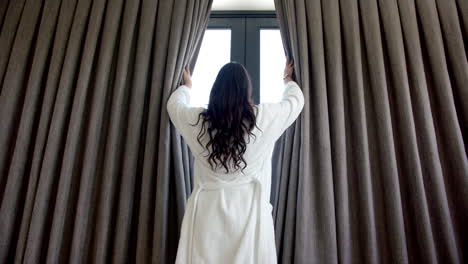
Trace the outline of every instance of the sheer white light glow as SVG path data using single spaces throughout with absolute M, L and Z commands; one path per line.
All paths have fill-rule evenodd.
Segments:
M 269 102 L 276 102 L 280 101 L 284 90 L 283 79 L 283 73 L 286 60 L 281 37 L 279 29 L 261 29 L 260 32 L 260 103 Z
M 206 29 L 197 60 L 192 77 L 193 88 L 190 105 L 197 107 L 207 107 L 209 100 L 209 96 L 212 86 L 221 67 L 230 62 L 231 38 L 231 29 Z
M 246 10 L 250 11 L 255 10 L 262 10 L 264 11 L 269 10 L 274 11 L 275 9 L 274 1 L 272 0 L 254 0 L 256 1 L 248 0 L 213 0 L 212 6 L 212 10 L 216 11 L 221 10 Z

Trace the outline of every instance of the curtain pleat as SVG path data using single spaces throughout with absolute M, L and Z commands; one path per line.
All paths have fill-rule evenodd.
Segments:
M 463 89 L 468 82 L 468 64 L 467 55 L 461 29 L 461 20 L 458 14 L 455 1 L 443 1 L 437 0 L 436 3 L 437 11 L 440 17 L 440 26 L 442 30 L 442 37 L 446 52 L 447 67 L 449 68 L 451 81 L 455 85 L 452 85 L 453 95 L 458 108 L 462 110 L 458 114 L 462 131 L 462 133 L 467 134 L 468 132 L 468 116 L 463 113 L 468 113 L 468 104 L 463 102 L 468 102 L 468 89 Z
M 2 27 L 4 20 L 6 11 L 8 7 L 9 1 L 7 0 L 0 2 L 0 28 Z
M 2 121 L 0 128 L 0 221 L 0 263 L 36 263 L 40 262 L 69 263 L 169 263 L 175 260 L 180 227 L 186 199 L 191 190 L 191 157 L 187 146 L 169 121 L 165 104 L 171 93 L 178 85 L 185 65 L 193 67 L 209 17 L 212 0 L 159 1 L 155 0 L 127 1 L 54 0 L 28 1 L 3 1 L 0 5 L 0 117 Z
M 24 7 L 19 3 L 13 4 L 12 8 L 13 16 L 7 17 L 7 22 L 12 22 L 8 26 L 13 30 L 14 34 L 3 30 L 0 39 L 2 46 L 0 58 L 0 69 L 2 89 L 0 91 L 0 116 L 3 123 L 0 129 L 0 145 L 3 146 L 0 151 L 0 170 L 2 177 L 1 181 L 4 182 L 5 168 L 4 164 L 10 161 L 10 157 L 7 152 L 11 147 L 9 143 L 6 139 L 13 135 L 17 127 L 15 121 L 20 113 L 20 109 L 12 107 L 19 102 L 21 92 L 24 92 L 25 87 L 20 82 L 25 80 L 26 68 L 21 66 L 27 64 L 29 47 L 34 39 L 35 28 L 30 25 L 38 24 L 39 14 L 42 7 L 42 3 L 35 1 L 30 1 L 25 3 Z M 14 58 L 16 63 L 6 64 L 10 58 Z
M 30 131 L 20 129 L 19 135 L 26 132 L 30 133 L 23 138 L 20 142 L 29 143 L 28 149 L 34 148 L 25 153 L 17 152 L 19 157 L 27 158 L 32 154 L 30 158 L 29 179 L 26 171 L 22 171 L 18 178 L 19 184 L 27 184 L 25 204 L 22 212 L 21 223 L 15 256 L 15 263 L 23 262 L 23 255 L 25 251 L 30 230 L 33 230 L 33 211 L 36 206 L 42 206 L 39 198 L 36 198 L 36 194 L 41 195 L 44 189 L 44 178 L 41 179 L 41 189 L 38 188 L 39 176 L 44 158 L 45 149 L 52 116 L 52 112 L 56 101 L 59 83 L 63 65 L 65 58 L 65 49 L 72 22 L 72 16 L 64 13 L 74 14 L 76 3 L 72 1 L 68 5 L 53 3 L 50 5 L 59 9 L 51 9 L 49 14 L 44 22 L 43 28 L 47 29 L 47 33 L 37 35 L 46 40 L 37 39 L 38 46 L 37 50 L 47 57 L 48 61 L 48 66 L 40 65 L 44 68 L 38 68 L 38 76 L 39 80 L 31 78 L 30 83 L 34 90 L 30 90 L 33 95 L 25 94 L 25 105 L 32 104 L 25 108 L 30 108 L 33 113 L 25 114 L 22 122 L 30 122 L 25 124 L 26 127 L 30 127 Z M 2 201 L 2 213 L 6 210 L 4 206 L 8 205 L 7 195 Z M 7 244 L 2 246 L 1 256 L 4 260 L 8 243 Z M 11 226 L 12 223 L 6 222 L 5 228 Z M 38 220 L 37 211 L 34 220 L 35 224 Z M 54 48 L 55 52 L 51 53 L 50 46 Z M 42 198 L 49 199 L 49 195 Z M 15 206 L 21 208 L 17 203 Z M 31 143 L 27 140 L 34 140 Z M 17 195 L 21 195 L 18 190 Z
M 466 146 L 467 88 L 468 81 L 466 23 L 466 5 L 464 1 L 410 0 L 385 1 L 381 0 L 328 1 L 276 0 L 275 3 L 286 53 L 294 59 L 297 80 L 304 92 L 306 103 L 302 116 L 290 130 L 300 127 L 302 135 L 298 141 L 284 137 L 273 158 L 281 163 L 288 154 L 281 150 L 287 146 L 301 156 L 291 161 L 299 167 L 299 174 L 280 172 L 277 188 L 280 199 L 275 199 L 275 221 L 278 255 L 281 263 L 465 263 L 468 251 L 467 228 L 464 223 L 468 221 L 468 166 Z M 290 184 L 297 177 L 297 193 Z M 286 226 L 295 226 L 294 234 L 290 234 Z M 289 208 L 296 208 L 291 217 Z
M 19 0 L 17 1 L 11 1 L 9 4 L 8 1 L 3 1 L 2 9 L 5 10 L 2 19 L 2 29 L 0 32 L 0 47 L 3 47 L 0 51 L 0 84 L 3 84 L 7 63 L 10 56 L 13 43 L 20 19 L 25 6 L 25 0 Z M 0 92 L 2 91 L 3 85 L 0 88 Z
M 108 119 L 108 129 L 105 140 L 105 154 L 100 172 L 102 176 L 99 195 L 96 199 L 97 203 L 95 225 L 93 230 L 96 234 L 92 241 L 92 245 L 89 257 L 93 263 L 103 263 L 111 259 L 114 254 L 113 250 L 119 242 L 115 239 L 116 235 L 115 225 L 118 221 L 115 214 L 118 207 L 116 201 L 120 202 L 119 197 L 130 199 L 127 194 L 119 195 L 119 187 L 124 183 L 122 179 L 122 164 L 126 155 L 125 144 L 125 139 L 128 134 L 127 125 L 130 120 L 130 97 L 146 83 L 142 79 L 147 78 L 148 67 L 152 67 L 149 61 L 141 61 L 150 58 L 142 55 L 137 56 L 136 50 L 146 48 L 143 52 L 148 51 L 148 43 L 152 38 L 151 34 L 141 34 L 145 32 L 152 32 L 153 24 L 151 14 L 156 7 L 156 3 L 151 4 L 146 11 L 151 13 L 143 17 L 141 1 L 126 1 L 120 20 L 121 26 L 117 40 L 119 45 L 112 63 L 115 70 L 115 76 L 112 82 L 112 93 L 110 97 L 110 109 Z M 118 216 L 129 217 L 123 216 L 124 212 L 119 211 Z M 125 187 L 120 190 L 124 193 Z M 146 25 L 141 21 L 147 21 Z M 137 158 L 136 155 L 129 158 Z

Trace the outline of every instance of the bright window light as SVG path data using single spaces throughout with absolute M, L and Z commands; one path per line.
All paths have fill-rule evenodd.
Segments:
M 261 29 L 260 32 L 260 103 L 269 102 L 278 102 L 281 100 L 284 89 L 283 80 L 283 73 L 286 60 L 281 37 L 279 29 Z
M 192 82 L 193 88 L 190 105 L 196 107 L 207 107 L 209 100 L 209 96 L 212 86 L 221 67 L 230 62 L 231 38 L 231 29 L 207 29 L 205 32 L 192 77 Z

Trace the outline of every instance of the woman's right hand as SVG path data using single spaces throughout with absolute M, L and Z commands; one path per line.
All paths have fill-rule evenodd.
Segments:
M 190 88 L 192 87 L 191 74 L 189 69 L 188 66 L 184 69 L 183 76 L 183 84 L 188 87 Z
M 289 60 L 289 58 L 287 58 L 286 63 L 284 70 L 284 74 L 283 79 L 285 84 L 286 83 L 290 81 L 292 81 L 292 76 L 294 69 L 294 67 L 293 60 Z

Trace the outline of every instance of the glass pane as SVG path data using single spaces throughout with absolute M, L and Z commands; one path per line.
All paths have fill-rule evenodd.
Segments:
M 261 29 L 260 32 L 260 103 L 271 102 L 278 102 L 281 100 L 284 89 L 283 80 L 283 74 L 286 61 L 281 37 L 279 29 Z
M 193 90 L 190 105 L 198 107 L 207 107 L 209 100 L 209 96 L 212 86 L 221 67 L 230 62 L 231 38 L 231 29 L 207 29 L 204 36 L 192 77 Z

